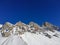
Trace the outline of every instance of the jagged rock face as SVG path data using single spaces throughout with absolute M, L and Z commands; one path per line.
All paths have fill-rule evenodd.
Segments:
M 13 24 L 12 24 L 8 22 L 7 22 L 3 25 L 3 29 L 8 29 L 13 27 Z
M 14 25 L 16 26 L 20 29 L 27 30 L 27 28 L 28 28 L 26 24 L 21 22 L 18 22 Z
M 40 27 L 37 23 L 31 22 L 29 23 L 30 27 L 30 31 L 32 28 L 32 32 L 37 32 L 35 31 L 39 32 L 43 32 L 48 31 L 42 27 Z
M 52 26 L 54 25 L 49 24 L 51 23 L 45 22 L 43 26 L 47 27 L 48 29 L 49 30 L 53 32 L 54 30 Z
M 29 25 L 29 31 L 31 32 L 35 32 L 39 30 L 38 24 L 34 23 L 35 22 L 30 22 Z
M 5 36 L 5 37 L 10 35 L 10 32 L 13 28 L 13 24 L 12 24 L 8 22 L 6 22 L 3 26 L 1 30 L 2 37 L 3 36 Z M 3 35 L 3 34 L 4 34 L 5 35 Z
M 14 33 L 21 34 L 27 31 L 27 28 L 23 26 L 15 26 L 13 29 L 13 33 L 16 34 Z
M 23 25 L 22 22 L 18 22 L 14 25 L 17 26 L 22 26 Z
M 40 28 L 41 27 L 37 24 L 33 22 L 31 22 L 28 24 L 32 26 L 36 29 L 34 30 L 39 30 Z
M 6 33 L 1 33 L 2 35 L 2 37 L 8 37 L 10 34 L 10 32 L 4 32 Z
M 20 21 L 16 23 L 15 26 L 24 26 L 25 25 L 26 27 L 26 24 Z
M 43 26 L 49 28 L 47 29 L 53 32 L 55 31 L 53 30 L 58 30 L 58 27 L 51 24 L 47 22 L 45 22 Z
M 13 30 L 16 30 L 15 31 L 15 32 L 13 31 L 15 33 L 16 32 L 18 32 L 20 34 L 21 34 L 27 31 L 28 28 L 26 24 L 25 23 L 18 21 L 20 22 L 18 22 L 15 24 Z
M 30 22 L 29 25 L 28 25 L 24 23 L 19 21 L 20 22 L 18 22 L 14 25 L 8 22 L 5 23 L 2 27 L 1 32 L 2 36 L 9 36 L 11 34 L 11 31 L 13 35 L 13 33 L 16 34 L 23 34 L 23 33 L 28 31 L 29 32 L 35 33 L 38 32 L 43 32 L 44 34 L 45 31 L 49 31 L 48 30 L 53 32 L 58 29 L 58 27 L 51 24 L 47 22 L 46 22 L 42 25 L 45 27 L 42 27 L 37 24 L 33 22 Z M 7 35 L 8 33 L 9 35 Z
M 25 23 L 21 22 L 17 22 L 15 25 L 19 27 L 27 27 L 27 25 Z
M 43 25 L 43 26 L 50 27 L 53 25 L 47 22 L 46 21 Z
M 36 23 L 32 22 L 29 23 L 30 27 L 30 31 L 33 32 L 37 32 L 35 31 L 40 32 L 45 32 L 47 30 L 45 30 Z

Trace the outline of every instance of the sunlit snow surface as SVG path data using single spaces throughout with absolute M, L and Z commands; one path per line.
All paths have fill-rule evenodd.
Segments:
M 0 33 L 0 45 L 60 45 L 60 37 L 58 38 L 53 36 L 51 37 L 53 38 L 49 38 L 45 36 L 42 34 L 36 34 L 28 32 L 26 32 L 22 35 L 14 35 L 12 34 L 11 36 L 7 37 L 2 37 Z M 50 32 L 47 32 L 50 34 L 51 33 L 51 36 L 53 34 L 51 32 Z M 57 32 L 56 31 L 56 33 L 57 33 Z M 59 34 L 60 34 L 60 33 L 59 32 Z
M 28 45 L 60 45 L 60 36 L 59 38 L 52 36 L 52 38 L 51 39 L 47 37 L 43 36 L 45 35 L 39 34 L 35 34 L 26 32 L 25 34 L 21 35 L 21 36 L 24 40 L 25 41 L 26 41 Z
M 25 43 L 24 41 L 20 36 L 16 35 L 12 35 L 8 37 L 0 37 L 0 45 L 27 45 L 26 41 Z

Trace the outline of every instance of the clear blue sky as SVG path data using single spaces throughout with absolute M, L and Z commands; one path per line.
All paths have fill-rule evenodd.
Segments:
M 15 24 L 16 22 L 21 21 L 26 23 L 30 23 L 28 22 L 33 21 L 39 24 L 41 24 L 46 21 L 47 21 L 58 26 L 60 26 L 60 0 L 0 0 L 0 23 L 2 23 L 2 24 L 9 21 L 10 22 Z

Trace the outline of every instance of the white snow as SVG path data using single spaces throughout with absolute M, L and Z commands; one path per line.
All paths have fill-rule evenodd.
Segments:
M 20 36 L 25 40 L 23 41 L 26 41 L 28 45 L 60 45 L 60 44 L 59 41 L 60 43 L 60 38 L 52 37 L 50 40 L 49 38 L 44 36 L 45 35 L 37 34 L 39 35 L 35 34 L 34 34 L 27 32 L 24 34 Z
M 2 26 L 2 24 L 0 24 L 0 29 Z
M 0 45 L 27 45 L 27 44 L 20 36 L 16 35 L 12 35 L 8 37 L 0 37 Z
M 55 37 L 49 38 L 41 34 L 36 34 L 28 32 L 23 33 L 25 34 L 19 35 L 14 35 L 12 34 L 11 36 L 7 37 L 2 37 L 0 33 L 0 45 L 60 45 L 60 38 Z

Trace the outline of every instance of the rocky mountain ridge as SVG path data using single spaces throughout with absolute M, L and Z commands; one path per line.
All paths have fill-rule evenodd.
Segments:
M 53 33 L 56 31 L 58 31 L 59 27 L 56 26 L 50 23 L 46 22 L 41 26 L 34 22 L 30 22 L 29 24 L 26 24 L 20 21 L 15 24 L 13 24 L 9 22 L 7 22 L 3 25 L 0 24 L 0 30 L 3 37 L 7 37 L 12 34 L 18 35 L 19 34 L 20 35 L 25 33 L 23 32 L 26 32 L 37 33 L 37 32 L 40 33 L 42 32 L 44 35 L 49 37 L 50 39 L 51 37 L 47 32 L 49 31 Z M 54 36 L 59 37 L 56 35 L 59 35 L 55 33 Z

